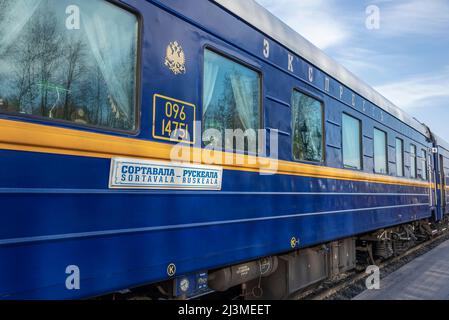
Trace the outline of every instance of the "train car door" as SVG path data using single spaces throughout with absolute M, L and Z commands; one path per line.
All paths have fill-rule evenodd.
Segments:
M 446 177 L 444 167 L 444 159 L 443 155 L 440 154 L 439 157 L 440 157 L 439 161 L 440 165 L 440 182 L 441 202 L 441 208 L 442 214 L 443 216 L 446 212 Z
M 431 206 L 434 213 L 434 218 L 436 222 L 442 220 L 444 214 L 442 200 L 443 195 L 441 187 L 442 185 L 441 173 L 444 169 L 441 164 L 442 157 L 438 151 L 438 148 L 434 147 L 431 152 L 432 158 L 433 167 L 431 171 L 432 172 L 431 181 L 433 197 L 431 197 Z
M 429 194 L 430 206 L 432 211 L 437 210 L 437 195 L 438 189 L 436 185 L 436 175 L 435 166 L 434 155 L 433 151 L 428 153 L 428 166 L 427 171 L 428 169 L 429 185 Z

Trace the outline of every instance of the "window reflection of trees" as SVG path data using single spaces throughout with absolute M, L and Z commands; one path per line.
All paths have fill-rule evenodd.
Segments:
M 249 129 L 256 130 L 260 128 L 260 75 L 256 72 L 228 59 L 208 50 L 205 53 L 205 78 L 204 89 L 205 93 L 203 109 L 204 130 L 215 129 L 221 133 L 222 137 L 222 141 L 205 141 L 206 146 L 212 143 L 217 147 L 217 142 L 221 147 L 232 146 L 233 149 L 237 149 L 236 141 L 228 141 L 234 137 L 226 137 L 225 133 L 227 129 L 245 131 Z M 248 141 L 245 141 L 245 150 L 249 150 Z
M 299 92 L 294 92 L 293 101 L 293 108 L 292 112 L 293 120 L 293 155 L 296 160 L 319 162 L 323 161 L 323 133 L 322 110 L 322 104 L 318 101 Z
M 108 81 L 93 53 L 93 49 L 87 36 L 88 30 L 69 30 L 65 28 L 66 14 L 58 14 L 71 1 L 44 0 L 23 26 L 16 40 L 10 45 L 2 49 L 2 35 L 10 32 L 8 24 L 0 24 L 0 111 L 10 112 L 69 121 L 77 123 L 124 130 L 133 130 L 135 123 L 134 106 L 135 88 L 136 40 L 132 46 L 119 51 L 113 71 L 125 89 L 126 101 L 118 102 L 114 95 L 114 88 L 108 85 Z M 14 17 L 12 1 L 0 0 L 0 20 Z M 106 13 L 102 15 L 104 1 L 89 2 L 90 10 L 95 10 L 95 19 L 110 19 Z M 136 27 L 127 32 L 129 37 L 136 39 Z M 77 4 L 82 5 L 89 0 L 76 0 Z M 115 37 L 111 32 L 107 37 Z M 114 7 L 113 10 L 123 10 Z

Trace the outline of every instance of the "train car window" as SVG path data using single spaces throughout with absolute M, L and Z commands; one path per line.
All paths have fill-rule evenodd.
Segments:
M 356 169 L 361 170 L 362 166 L 361 127 L 361 121 L 346 114 L 343 114 L 342 123 L 342 138 L 343 160 L 343 164 L 345 168 Z
M 101 0 L 45 0 L 16 0 L 14 1 L 0 1 L 0 102 L 0 112 L 17 114 L 26 117 L 33 117 L 64 121 L 84 125 L 116 130 L 134 131 L 136 127 L 136 82 L 138 31 L 138 21 L 135 15 L 107 1 Z
M 323 153 L 323 104 L 319 101 L 298 91 L 294 91 L 292 101 L 292 119 L 293 141 L 293 156 L 295 160 L 303 161 L 320 162 L 324 160 Z
M 404 143 L 402 139 L 396 138 L 396 170 L 397 176 L 402 177 L 404 176 Z
M 411 146 L 410 144 L 410 174 L 411 178 L 416 178 L 417 176 L 417 150 L 416 146 L 412 144 Z
M 422 179 L 427 181 L 428 180 L 427 173 L 427 168 L 428 164 L 427 159 L 427 153 L 425 149 L 422 149 L 421 152 L 422 172 L 421 177 Z
M 387 149 L 387 133 L 378 129 L 374 129 L 374 168 L 376 173 L 385 174 L 389 173 L 388 172 Z
M 209 134 L 205 134 L 205 144 L 209 146 L 212 142 L 216 146 L 223 146 L 227 149 L 256 152 L 257 130 L 261 128 L 261 77 L 259 73 L 243 65 L 214 52 L 206 49 L 205 51 L 203 109 L 203 131 L 207 131 L 211 129 L 219 131 L 221 138 L 219 142 L 214 133 L 209 140 Z M 245 134 L 244 139 L 237 139 L 236 135 L 241 129 Z M 231 136 L 228 132 L 234 132 Z M 237 140 L 241 140 L 240 144 Z

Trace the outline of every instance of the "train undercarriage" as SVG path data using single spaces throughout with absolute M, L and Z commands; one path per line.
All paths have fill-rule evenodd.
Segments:
M 181 294 L 188 286 L 188 281 L 182 278 L 164 282 L 159 284 L 125 291 L 101 298 L 126 299 L 161 299 L 165 300 L 178 299 L 193 299 L 197 298 L 208 299 L 271 300 L 287 299 L 311 287 L 327 280 L 336 280 L 347 272 L 354 271 L 364 271 L 369 266 L 378 265 L 387 260 L 400 255 L 411 248 L 444 233 L 449 230 L 449 218 L 440 221 L 422 220 L 372 232 L 353 237 L 330 242 L 284 254 L 261 259 L 210 271 L 207 277 L 207 290 L 195 295 Z

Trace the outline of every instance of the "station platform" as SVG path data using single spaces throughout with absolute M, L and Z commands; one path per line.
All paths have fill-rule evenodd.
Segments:
M 352 300 L 449 300 L 449 241 L 446 241 L 437 247 L 407 264 L 380 280 L 380 290 L 367 290 L 357 296 Z

